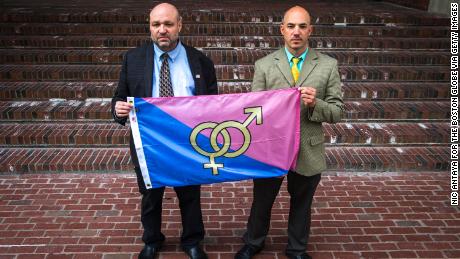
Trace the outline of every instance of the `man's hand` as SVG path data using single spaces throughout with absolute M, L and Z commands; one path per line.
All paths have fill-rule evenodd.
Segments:
M 115 113 L 117 117 L 122 118 L 123 118 L 128 116 L 131 109 L 132 109 L 133 105 L 128 103 L 128 102 L 121 101 L 117 101 L 115 105 Z
M 307 107 L 315 107 L 316 101 L 316 89 L 312 87 L 299 87 L 300 93 L 301 91 L 301 96 L 302 100 Z

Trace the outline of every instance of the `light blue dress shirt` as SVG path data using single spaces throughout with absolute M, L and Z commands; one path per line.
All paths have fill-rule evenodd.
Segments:
M 309 48 L 308 48 L 298 57 L 302 59 L 298 62 L 297 66 L 299 71 L 303 70 L 302 69 L 303 64 L 306 58 L 306 56 L 308 52 Z M 292 58 L 295 56 L 291 54 L 285 46 L 285 50 L 291 69 L 293 65 Z
M 191 96 L 195 95 L 195 84 L 194 79 L 191 72 L 188 60 L 186 51 L 183 45 L 179 41 L 175 49 L 168 52 L 169 58 L 169 64 L 171 81 L 174 94 L 174 96 Z M 154 52 L 154 68 L 152 80 L 152 97 L 159 97 L 159 79 L 161 66 L 163 61 L 160 58 L 164 52 L 155 44 L 153 44 Z

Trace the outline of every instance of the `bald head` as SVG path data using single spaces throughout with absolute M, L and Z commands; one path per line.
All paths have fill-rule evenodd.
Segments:
M 285 46 L 290 53 L 296 57 L 299 57 L 308 47 L 308 39 L 312 31 L 311 20 L 310 15 L 307 10 L 302 7 L 298 6 L 294 6 L 286 11 L 284 15 L 283 20 L 281 24 L 280 29 L 284 39 Z
M 286 19 L 291 17 L 292 16 L 300 16 L 306 20 L 309 26 L 311 23 L 311 18 L 309 12 L 304 8 L 300 6 L 295 6 L 290 8 L 284 13 L 284 14 L 282 22 L 286 21 Z
M 152 19 L 152 15 L 154 17 L 165 14 L 166 13 L 172 14 L 177 20 L 178 22 L 181 18 L 178 10 L 174 5 L 167 3 L 160 3 L 153 8 L 150 13 L 150 19 Z
M 177 45 L 179 37 L 179 33 L 182 27 L 182 20 L 176 7 L 168 3 L 162 3 L 157 5 L 151 10 L 150 15 L 150 26 L 151 37 L 153 41 L 161 50 L 165 51 L 169 51 L 174 49 Z

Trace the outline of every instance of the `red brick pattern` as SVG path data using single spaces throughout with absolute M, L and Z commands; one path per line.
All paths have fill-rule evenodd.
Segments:
M 95 64 L 120 64 L 126 50 L 116 50 L 112 49 L 96 50 L 64 50 L 62 49 L 43 51 L 35 49 L 28 49 L 17 52 L 6 49 L 0 50 L 0 64 Z M 325 49 L 321 52 L 337 59 L 340 65 L 406 65 L 410 66 L 425 65 L 450 65 L 450 56 L 449 52 L 440 52 L 436 53 L 424 51 L 387 51 L 383 52 L 367 51 L 355 51 L 331 50 Z M 254 61 L 259 59 L 273 52 L 276 49 L 204 49 L 203 52 L 214 61 L 214 64 L 219 65 L 231 64 L 234 65 L 253 65 Z
M 324 124 L 323 128 L 324 128 L 326 139 L 326 143 L 337 144 L 359 144 L 378 144 L 382 145 L 389 144 L 421 144 L 419 145 L 434 144 L 449 143 L 450 129 L 449 123 L 422 123 L 414 124 L 410 123 L 406 124 L 398 123 L 340 123 L 336 124 Z
M 312 227 L 308 251 L 314 258 L 460 258 L 460 210 L 449 206 L 448 175 L 444 173 L 388 173 L 379 175 L 330 173 L 324 176 L 316 193 L 313 205 Z M 133 174 L 79 174 L 39 175 L 0 175 L 0 258 L 74 258 L 135 258 L 142 247 L 139 213 L 140 199 Z M 244 231 L 252 198 L 251 182 L 244 182 L 207 185 L 202 187 L 202 207 L 207 233 L 204 242 L 204 248 L 212 259 L 232 257 L 242 244 L 241 236 Z M 282 253 L 287 240 L 286 233 L 289 201 L 285 183 L 272 209 L 271 227 L 265 248 L 259 258 L 285 258 Z M 180 216 L 176 196 L 169 187 L 165 193 L 163 213 L 163 229 L 167 239 L 160 258 L 186 258 L 179 248 Z
M 25 125 L 17 123 L 0 125 L 0 145 L 19 146 L 43 146 L 45 147 L 50 145 L 55 146 L 84 146 L 91 147 L 112 146 L 117 145 L 123 147 L 129 146 L 129 128 L 113 123 L 91 123 L 77 124 L 73 123 L 69 124 L 42 123 Z
M 25 100 L 46 100 L 56 98 L 74 100 L 84 100 L 88 98 L 111 98 L 118 82 L 114 81 L 86 82 L 78 81 L 76 82 L 1 82 L 0 99 L 5 100 L 16 100 L 20 99 Z M 342 91 L 346 100 L 360 99 L 361 101 L 375 99 L 373 100 L 388 99 L 399 100 L 410 99 L 414 100 L 429 99 L 435 99 L 440 100 L 449 98 L 449 91 L 448 84 L 443 82 L 358 82 L 343 82 Z M 238 93 L 250 91 L 251 81 L 218 81 L 219 93 Z
M 128 148 L 115 147 L 111 148 L 101 146 L 97 148 L 86 148 L 82 146 L 78 148 L 62 148 L 58 147 L 48 148 L 6 148 L 0 149 L 0 172 L 20 173 L 35 172 L 78 172 L 101 171 L 124 171 L 132 169 Z M 330 170 L 339 171 L 345 170 L 350 171 L 416 171 L 431 170 L 436 171 L 447 170 L 449 165 L 450 147 L 434 145 L 426 147 L 386 146 L 369 147 L 363 146 L 331 146 L 326 148 L 326 161 Z M 103 138 L 95 138 L 87 137 L 86 139 L 96 140 L 100 141 Z
M 100 81 L 102 82 L 1 82 L 0 98 L 3 100 L 39 100 L 44 99 L 46 100 L 56 98 L 61 99 L 80 100 L 84 100 L 88 98 L 111 98 L 117 86 L 117 82 Z
M 30 65 L 25 67 L 14 65 L 3 65 L 0 69 L 0 81 L 46 81 L 64 80 L 71 81 L 98 81 L 117 80 L 120 72 L 121 66 L 117 65 L 38 65 Z M 447 81 L 450 77 L 450 72 L 449 67 L 436 68 L 421 66 L 407 66 L 403 68 L 399 67 L 389 66 L 370 67 L 368 66 L 341 66 L 339 70 L 343 81 Z M 254 72 L 254 65 L 215 65 L 217 79 L 220 81 L 251 80 Z
M 428 146 L 423 148 L 411 147 L 381 147 L 377 148 L 357 147 L 330 147 L 326 152 L 326 159 L 329 170 L 336 170 L 338 171 L 345 170 L 354 172 L 357 171 L 421 171 L 422 168 L 430 168 L 426 170 L 442 170 L 447 171 L 449 167 L 450 149 L 443 147 Z
M 20 173 L 31 172 L 83 172 L 106 171 L 128 171 L 133 169 L 128 148 L 62 148 L 37 148 L 32 149 L 24 148 L 6 148 L 0 149 L 0 158 L 3 162 L 0 165 L 0 172 Z
M 113 124 L 110 112 L 110 99 L 117 84 L 121 61 L 125 51 L 148 41 L 147 4 L 132 0 L 123 1 L 115 5 L 104 0 L 98 2 L 69 0 L 49 7 L 49 3 L 5 0 L 0 29 L 0 124 L 0 172 L 52 172 L 117 171 L 130 170 L 131 166 L 127 150 L 129 128 Z M 352 0 L 326 1 L 315 0 L 307 6 L 313 16 L 312 22 L 316 26 L 309 45 L 337 59 L 342 80 L 345 111 L 343 123 L 335 125 L 324 125 L 328 164 L 331 170 L 353 171 L 424 170 L 447 170 L 448 132 L 449 30 L 449 19 L 414 10 L 397 8 L 393 5 L 374 1 L 365 2 Z M 221 1 L 204 4 L 187 0 L 180 3 L 184 24 L 182 40 L 186 43 L 198 47 L 216 63 L 219 93 L 240 93 L 250 91 L 254 61 L 268 54 L 284 44 L 278 26 L 285 8 L 298 3 L 294 1 L 263 2 Z M 244 4 L 245 12 L 234 12 L 234 6 Z
M 0 101 L 0 119 L 13 121 L 22 120 L 37 120 L 41 121 L 54 120 L 81 120 L 85 119 L 96 120 L 112 120 L 110 100 L 102 101 L 97 100 L 93 101 L 81 101 L 73 100 L 69 101 L 63 100 L 56 100 L 54 101 L 35 101 L 31 102 L 27 101 Z M 435 120 L 445 120 L 449 118 L 449 103 L 436 101 L 414 102 L 409 102 L 391 101 L 378 103 L 369 101 L 355 102 L 345 102 L 345 111 L 344 120 L 350 121 L 357 120 L 366 120 L 370 121 L 375 120 L 411 120 L 415 119 L 426 120 L 430 119 Z
M 332 25 L 336 23 L 363 24 L 402 24 L 436 26 L 449 24 L 445 17 L 438 17 L 419 11 L 401 8 L 397 6 L 374 2 L 366 3 L 362 1 L 348 0 L 321 1 L 317 0 L 307 4 L 303 4 L 293 0 L 276 2 L 256 1 L 230 1 L 206 2 L 205 8 L 195 1 L 180 1 L 180 9 L 185 23 L 196 22 L 223 23 L 274 22 L 280 22 L 284 10 L 296 4 L 300 4 L 311 10 L 314 24 L 325 24 Z M 152 7 L 150 3 L 135 1 L 125 1 L 121 4 L 122 8 L 114 8 L 109 11 L 105 10 L 100 6 L 107 7 L 114 2 L 103 0 L 96 2 L 77 0 L 55 3 L 52 10 L 46 3 L 31 3 L 26 0 L 5 0 L 4 5 L 11 8 L 22 7 L 21 9 L 6 9 L 0 21 L 9 22 L 32 22 L 107 23 L 146 23 L 148 16 L 147 9 Z M 82 2 L 91 12 L 83 10 L 75 10 L 75 12 L 68 12 L 68 5 L 81 6 Z M 36 13 L 32 13 L 23 6 L 32 6 L 37 9 L 43 9 Z M 234 12 L 235 6 L 245 6 L 245 12 Z
M 0 29 L 1 35 L 105 35 L 121 34 L 124 35 L 139 35 L 144 36 L 149 33 L 148 24 L 121 24 L 117 25 L 100 23 L 90 25 L 83 23 L 10 23 L 3 25 Z M 403 26 L 394 28 L 386 26 L 332 27 L 329 25 L 316 25 L 314 30 L 311 36 L 321 36 L 326 37 L 332 35 L 346 37 L 364 37 L 368 36 L 383 37 L 409 37 L 413 38 L 440 37 L 450 37 L 450 31 L 448 27 L 419 26 L 415 27 L 411 26 Z M 182 36 L 222 36 L 245 35 L 270 36 L 279 33 L 279 25 L 271 23 L 265 24 L 219 24 L 199 23 L 195 23 L 185 24 L 181 32 Z
M 27 101 L 7 102 L 0 102 L 0 118 L 4 120 L 53 120 L 59 121 L 60 120 L 71 120 L 94 119 L 98 120 L 102 119 L 107 120 L 112 120 L 110 100 L 106 101 L 94 101 L 87 102 L 74 100 L 66 101 L 57 100 L 55 101 L 35 101 L 31 102 Z
M 114 123 L 109 124 L 105 122 L 93 123 L 64 123 L 60 124 L 52 123 L 41 123 L 33 124 L 11 123 L 0 125 L 0 145 L 17 146 L 21 147 L 26 146 L 62 146 L 89 147 L 114 146 L 126 147 L 129 143 L 129 127 L 124 127 Z M 402 144 L 421 145 L 430 144 L 435 145 L 445 144 L 449 143 L 450 126 L 449 123 L 420 123 L 416 124 L 408 123 L 355 123 L 324 124 L 326 143 L 334 144 L 359 145 L 369 145 L 373 144 L 380 145 L 398 145 Z
M 309 45 L 337 59 L 342 80 L 345 105 L 344 121 L 335 125 L 325 124 L 326 158 L 329 169 L 318 188 L 313 205 L 313 222 L 308 252 L 315 258 L 460 258 L 460 210 L 449 205 L 449 115 L 449 18 L 377 1 L 340 0 L 286 1 L 201 1 L 183 0 L 179 5 L 183 18 L 182 42 L 198 47 L 216 63 L 219 93 L 238 93 L 250 91 L 254 62 L 284 44 L 278 28 L 284 9 L 295 4 L 304 4 L 311 11 L 315 28 Z M 152 4 L 144 1 L 72 0 L 58 1 L 3 0 L 0 30 L 0 259 L 135 259 L 142 246 L 139 213 L 140 200 L 128 150 L 129 128 L 111 122 L 110 99 L 117 84 L 120 63 L 126 50 L 148 41 L 148 11 Z M 212 259 L 230 259 L 241 245 L 252 197 L 252 187 L 249 181 L 202 186 L 202 207 L 207 234 L 203 246 Z M 271 229 L 264 252 L 255 258 L 284 258 L 289 201 L 287 190 L 284 184 L 272 212 Z M 177 200 L 173 191 L 168 187 L 164 197 L 163 228 L 167 240 L 160 258 L 186 258 L 179 248 L 181 223 Z
M 345 82 L 341 90 L 344 92 L 344 98 L 349 99 L 397 99 L 401 100 L 406 99 L 417 99 L 417 100 L 433 98 L 439 100 L 447 98 L 451 95 L 446 83 L 442 82 L 408 82 L 398 83 L 364 82 Z
M 120 36 L 116 35 L 104 36 L 31 36 L 18 35 L 13 37 L 9 36 L 0 36 L 0 47 L 3 48 L 107 48 L 133 48 L 149 41 L 148 36 Z M 335 37 L 331 35 L 327 37 L 310 37 L 310 46 L 318 49 L 329 48 L 366 50 L 364 49 L 389 49 L 418 50 L 435 49 L 444 51 L 450 48 L 450 43 L 449 38 L 420 38 L 416 41 L 410 38 L 396 38 L 392 37 L 380 38 L 382 37 L 375 38 L 371 36 L 364 37 Z M 277 48 L 285 45 L 281 36 L 269 36 L 263 37 L 248 35 L 250 36 L 187 36 L 181 37 L 182 41 L 186 44 L 202 48 L 206 47 L 211 48 L 250 47 L 255 48 Z
M 406 119 L 414 119 L 425 120 L 430 119 L 435 120 L 437 119 L 444 120 L 448 118 L 450 104 L 446 102 L 397 102 L 389 101 L 387 102 L 349 102 L 345 103 L 345 113 L 344 120 L 351 120 L 360 119 L 372 121 L 376 119 L 380 121 L 384 120 L 397 119 L 401 120 Z

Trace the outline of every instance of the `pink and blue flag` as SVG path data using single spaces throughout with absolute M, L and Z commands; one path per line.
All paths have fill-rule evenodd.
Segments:
M 299 147 L 300 131 L 300 92 L 296 88 L 248 93 L 184 97 L 144 98 L 127 98 L 134 106 L 130 113 L 130 120 L 132 133 L 141 170 L 147 189 L 165 186 L 179 186 L 205 184 L 259 178 L 275 177 L 285 175 L 290 169 L 295 167 Z

